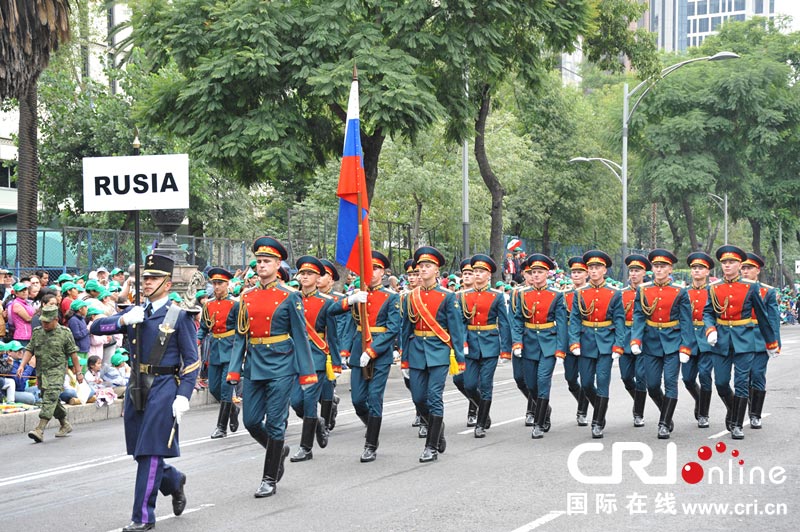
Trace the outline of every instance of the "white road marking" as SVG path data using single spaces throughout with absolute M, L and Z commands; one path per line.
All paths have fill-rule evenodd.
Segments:
M 708 437 L 708 439 L 715 439 L 723 436 L 730 433 L 730 431 L 726 430 L 719 432 Z M 745 427 L 749 425 L 750 424 L 749 419 L 748 419 L 743 422 L 743 427 Z M 762 419 L 767 417 L 771 415 L 770 413 L 765 413 L 761 415 Z
M 563 511 L 552 511 L 540 517 L 535 520 L 520 527 L 511 532 L 529 532 L 567 513 Z
M 202 504 L 198 507 L 194 508 L 185 509 L 182 515 L 190 514 L 191 513 L 205 509 L 215 506 L 214 504 Z M 174 515 L 167 515 L 165 516 L 157 517 L 155 522 L 159 522 L 178 517 Z M 119 528 L 108 531 L 111 532 L 121 532 L 123 528 Z
M 520 421 L 525 419 L 525 415 L 521 417 L 519 417 L 500 422 L 492 422 L 491 427 L 494 427 Z M 457 433 L 460 435 L 470 434 L 474 432 L 474 429 L 471 428 Z

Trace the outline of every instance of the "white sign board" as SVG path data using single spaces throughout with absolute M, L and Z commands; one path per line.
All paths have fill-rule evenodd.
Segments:
M 83 158 L 83 188 L 85 212 L 166 209 L 189 209 L 189 167 L 188 154 L 171 154 L 169 155 L 151 155 Z
M 795 272 L 796 274 L 800 274 L 800 260 L 795 260 Z

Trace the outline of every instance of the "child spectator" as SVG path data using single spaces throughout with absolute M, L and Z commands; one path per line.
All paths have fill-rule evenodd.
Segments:
M 87 304 L 81 300 L 75 300 L 70 305 L 70 307 L 67 324 L 72 333 L 73 337 L 78 348 L 78 354 L 79 358 L 85 358 L 90 348 L 90 344 L 89 331 L 85 320 L 88 310 Z
M 64 389 L 59 397 L 61 401 L 70 405 L 78 405 L 82 404 L 79 398 L 77 377 L 73 370 L 72 358 L 68 358 L 68 368 L 64 380 Z M 95 390 L 90 386 L 90 391 L 86 403 L 95 403 Z M 79 358 L 79 363 L 82 367 L 86 365 L 86 359 L 82 357 Z
M 123 396 L 130 377 L 130 369 L 126 362 L 129 360 L 128 351 L 122 348 L 117 350 L 110 360 L 110 364 L 103 367 L 101 374 L 102 381 L 113 388 L 118 397 Z
M 3 402 L 12 403 L 16 402 L 16 385 L 13 372 L 13 360 L 7 353 L 7 347 L 5 343 L 0 342 L 0 392 L 3 396 Z
M 103 335 L 94 335 L 90 334 L 90 344 L 88 352 L 89 357 L 96 356 L 102 361 L 104 356 L 104 348 L 106 344 L 114 341 L 111 336 Z M 86 318 L 88 322 L 87 327 L 99 316 L 105 316 L 104 310 L 95 306 L 90 306 L 87 310 Z

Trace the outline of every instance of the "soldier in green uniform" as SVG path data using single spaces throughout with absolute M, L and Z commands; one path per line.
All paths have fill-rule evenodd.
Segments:
M 63 388 L 68 358 L 72 358 L 72 365 L 76 370 L 78 382 L 82 382 L 83 377 L 73 336 L 69 329 L 58 324 L 58 307 L 52 304 L 43 307 L 41 315 L 41 326 L 35 328 L 32 332 L 31 340 L 25 348 L 25 353 L 17 371 L 17 377 L 21 378 L 24 369 L 32 357 L 36 355 L 37 380 L 42 396 L 42 405 L 39 415 L 39 425 L 27 435 L 37 443 L 44 442 L 44 429 L 53 416 L 60 421 L 60 428 L 55 437 L 64 437 L 73 430 L 66 418 L 67 411 L 58 398 Z

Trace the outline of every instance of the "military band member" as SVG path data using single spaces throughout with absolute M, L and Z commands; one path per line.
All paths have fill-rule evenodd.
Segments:
M 288 255 L 282 244 L 273 238 L 264 236 L 255 240 L 253 247 L 259 281 L 256 286 L 243 294 L 232 311 L 237 317 L 237 329 L 227 379 L 233 385 L 243 379 L 243 423 L 252 437 L 266 449 L 262 481 L 254 496 L 259 498 L 273 496 L 283 468 L 283 462 L 290 449 L 284 445 L 289 401 L 293 383 L 297 380 L 303 390 L 318 382 L 308 343 L 301 293 L 277 282 L 278 269 Z
M 770 357 L 764 348 L 764 340 L 758 327 L 754 327 L 755 341 L 755 350 L 750 375 L 749 417 L 751 429 L 762 429 L 761 414 L 766 392 L 766 377 L 767 363 Z M 759 282 L 758 278 L 765 261 L 760 257 L 752 253 L 747 253 L 747 258 L 742 264 L 741 271 L 742 277 L 751 281 L 757 282 L 759 286 L 759 293 L 765 304 L 770 325 L 780 348 L 781 344 L 780 335 L 780 315 L 777 292 L 773 287 Z M 753 322 L 758 320 L 753 314 Z
M 705 326 L 703 320 L 703 312 L 708 300 L 708 280 L 713 261 L 711 256 L 703 252 L 693 252 L 687 258 L 687 263 L 691 270 L 691 284 L 687 289 L 692 311 L 693 328 L 697 349 L 686 363 L 681 364 L 681 372 L 684 384 L 686 388 L 695 400 L 695 416 L 699 428 L 709 428 L 709 412 L 712 390 L 713 349 L 708 343 L 705 333 Z
M 479 401 L 477 401 L 467 393 L 464 382 L 467 371 L 453 376 L 453 383 L 467 400 L 468 404 L 467 423 L 467 427 L 475 427 L 477 422 L 478 405 Z M 460 267 L 462 278 L 461 291 L 464 292 L 473 288 L 474 282 L 474 276 L 470 258 L 466 258 L 461 261 Z
M 755 351 L 762 348 L 756 345 L 752 317 L 754 312 L 768 355 L 776 355 L 779 351 L 778 341 L 769 323 L 769 316 L 764 302 L 759 293 L 758 284 L 740 277 L 741 264 L 747 257 L 744 251 L 734 245 L 724 245 L 717 250 L 716 257 L 722 266 L 723 278 L 709 285 L 709 298 L 704 310 L 707 342 L 715 349 L 713 357 L 715 387 L 729 408 L 726 421 L 733 439 L 744 439 L 743 423 L 749 397 L 749 378 Z M 732 369 L 734 374 L 734 391 L 730 386 Z
M 570 392 L 577 401 L 576 420 L 578 426 L 588 426 L 587 418 L 589 399 L 580 383 L 579 366 L 579 358 L 570 351 L 569 345 L 565 345 L 566 356 L 563 361 L 564 369 L 564 376 Z M 573 288 L 564 292 L 564 298 L 569 323 L 573 306 L 575 294 L 587 284 L 588 274 L 588 268 L 582 256 L 576 256 L 568 259 L 568 265 Z
M 494 376 L 499 356 L 510 357 L 511 345 L 511 329 L 503 293 L 490 288 L 491 275 L 497 270 L 495 262 L 488 255 L 476 254 L 470 260 L 474 280 L 473 288 L 460 293 L 459 297 L 466 326 L 467 349 L 465 350 L 466 368 L 464 375 L 464 385 L 470 401 L 479 404 L 474 434 L 475 438 L 484 438 L 486 429 L 490 428 L 489 413 L 491 408 Z
M 233 337 L 236 331 L 236 315 L 230 312 L 236 302 L 229 294 L 229 284 L 234 274 L 222 268 L 213 268 L 209 270 L 208 275 L 213 287 L 213 298 L 207 300 L 203 307 L 200 325 L 197 334 L 198 341 L 202 341 L 210 335 L 208 347 L 208 388 L 211 393 L 220 403 L 217 425 L 211 436 L 212 440 L 226 436 L 229 423 L 232 432 L 238 431 L 238 409 L 232 401 L 233 389 L 225 380 L 233 346 Z
M 318 381 L 302 388 L 297 381 L 293 384 L 291 396 L 291 405 L 297 415 L 303 419 L 300 445 L 296 453 L 290 458 L 290 462 L 299 462 L 313 459 L 312 447 L 315 437 L 320 448 L 325 448 L 328 443 L 328 433 L 325 420 L 318 415 L 318 405 L 321 395 L 323 382 L 329 379 L 325 368 L 330 367 L 331 378 L 341 371 L 341 363 L 338 345 L 337 330 L 337 322 L 331 311 L 335 304 L 333 298 L 320 292 L 317 288 L 318 280 L 325 271 L 324 264 L 314 256 L 301 256 L 296 262 L 306 329 L 312 359 Z
M 335 393 L 336 379 L 324 378 L 320 400 L 320 415 L 325 421 L 325 425 L 328 431 L 332 431 L 335 426 L 338 413 L 338 406 L 340 399 Z M 336 316 L 337 330 L 340 358 L 343 362 L 350 357 L 349 347 L 351 338 L 355 332 L 355 327 L 351 315 L 349 313 Z M 340 303 L 346 295 L 333 290 L 333 284 L 339 280 L 339 275 L 335 266 L 330 260 L 320 259 L 325 268 L 325 273 L 320 278 L 317 285 L 321 293 L 331 296 L 335 303 Z
M 524 365 L 520 351 L 516 356 L 512 356 L 512 375 L 517 387 L 526 398 L 526 405 L 525 426 L 533 427 L 535 418 L 535 404 L 536 396 L 534 392 L 528 388 L 525 378 L 524 371 Z M 533 285 L 533 276 L 527 260 L 520 265 L 521 266 L 524 285 L 515 287 L 511 292 L 509 309 L 509 316 L 513 318 L 519 307 L 519 300 L 521 291 L 525 288 Z
M 583 254 L 583 263 L 588 266 L 589 284 L 577 289 L 574 298 L 569 325 L 570 351 L 579 358 L 578 365 L 581 387 L 593 406 L 592 438 L 602 438 L 608 404 L 612 361 L 612 353 L 619 355 L 623 353 L 622 345 L 624 338 L 624 311 L 622 305 L 621 292 L 605 285 L 606 269 L 612 265 L 611 258 L 603 251 L 593 250 Z
M 90 332 L 96 335 L 109 335 L 125 333 L 131 343 L 130 350 L 132 356 L 139 357 L 139 375 L 134 375 L 127 388 L 124 401 L 124 422 L 127 453 L 135 458 L 137 466 L 132 522 L 122 530 L 128 532 L 154 529 L 155 525 L 155 509 L 158 492 L 171 496 L 174 515 L 182 515 L 186 505 L 184 490 L 186 475 L 164 462 L 165 458 L 180 456 L 179 429 L 183 414 L 189 410 L 189 402 L 200 366 L 197 351 L 196 328 L 191 317 L 183 309 L 177 312 L 172 309 L 175 304 L 167 298 L 172 286 L 171 280 L 174 264 L 170 258 L 158 255 L 147 255 L 142 273 L 142 294 L 148 301 L 146 307 L 132 306 L 113 316 L 96 319 L 91 325 Z M 134 403 L 137 387 L 149 389 L 145 394 L 138 394 L 144 401 L 138 405 Z M 137 342 L 136 328 L 140 328 Z
M 678 379 L 681 362 L 689 362 L 691 353 L 696 349 L 692 320 L 691 304 L 685 289 L 671 280 L 673 265 L 678 261 L 676 256 L 663 248 L 650 251 L 648 258 L 652 265 L 653 281 L 642 285 L 634 302 L 634 315 L 630 344 L 633 355 L 645 357 L 645 375 L 649 395 L 660 407 L 660 416 L 657 435 L 659 439 L 668 439 L 674 426 L 672 419 L 678 398 Z M 663 374 L 664 391 L 660 388 Z
M 645 358 L 633 355 L 630 348 L 631 332 L 633 324 L 633 309 L 635 299 L 638 295 L 638 289 L 644 280 L 645 272 L 650 269 L 651 265 L 647 257 L 637 254 L 632 254 L 625 258 L 625 263 L 628 269 L 629 285 L 621 291 L 623 308 L 625 313 L 625 335 L 623 347 L 624 352 L 618 360 L 620 375 L 626 389 L 633 399 L 633 427 L 644 427 L 644 411 L 647 395 L 647 390 L 645 378 Z
M 564 347 L 567 343 L 567 314 L 562 293 L 556 289 L 548 287 L 547 276 L 550 270 L 555 269 L 555 265 L 550 258 L 542 254 L 533 253 L 527 258 L 523 267 L 530 270 L 533 284 L 518 291 L 518 299 L 513 321 L 513 345 L 514 355 L 522 357 L 524 372 L 528 389 L 536 394 L 534 424 L 531 435 L 533 439 L 540 439 L 550 428 L 550 412 L 549 399 L 552 377 L 557 358 L 565 358 Z
M 362 463 L 373 462 L 376 458 L 382 419 L 384 394 L 391 366 L 393 362 L 393 353 L 397 336 L 400 331 L 400 296 L 390 289 L 382 287 L 382 279 L 386 269 L 390 264 L 388 258 L 380 252 L 372 251 L 373 272 L 367 291 L 358 291 L 342 301 L 333 313 L 349 312 L 357 326 L 356 332 L 350 339 L 351 343 L 349 348 L 352 353 L 360 353 L 359 366 L 351 370 L 351 398 L 356 414 L 367 427 L 365 446 L 360 459 Z M 368 327 L 367 346 L 362 346 L 362 327 Z M 372 378 L 366 379 L 361 369 L 371 365 Z M 361 316 L 359 303 L 366 303 L 367 317 Z
M 439 454 L 446 450 L 443 417 L 444 411 L 443 392 L 449 368 L 454 374 L 464 370 L 465 337 L 461 307 L 455 294 L 441 287 L 437 281 L 439 269 L 445 262 L 441 253 L 433 247 L 424 246 L 415 250 L 414 259 L 419 268 L 421 285 L 414 289 L 405 299 L 407 304 L 403 311 L 401 334 L 402 358 L 402 367 L 409 375 L 411 382 L 412 399 L 428 422 L 426 445 L 419 459 L 423 463 L 437 460 Z

